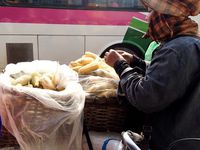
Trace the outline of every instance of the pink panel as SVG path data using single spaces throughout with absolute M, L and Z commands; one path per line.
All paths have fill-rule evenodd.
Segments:
M 137 12 L 117 11 L 106 11 L 84 10 L 74 10 L 58 9 L 54 9 L 32 8 L 26 8 L 6 7 L 0 7 L 0 22 L 4 22 L 23 23 L 35 23 L 56 24 L 69 24 L 90 25 L 127 25 L 133 16 L 134 16 L 140 19 L 145 20 L 145 15 L 141 13 Z

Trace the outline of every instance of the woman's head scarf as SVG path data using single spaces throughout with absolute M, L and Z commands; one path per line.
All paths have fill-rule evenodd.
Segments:
M 142 1 L 146 7 L 150 8 L 152 11 L 149 20 L 149 27 L 145 37 L 149 37 L 153 40 L 159 42 L 165 41 L 178 35 L 198 35 L 198 24 L 194 21 L 189 18 L 189 16 L 195 16 L 199 14 L 200 12 L 200 0 L 142 0 Z

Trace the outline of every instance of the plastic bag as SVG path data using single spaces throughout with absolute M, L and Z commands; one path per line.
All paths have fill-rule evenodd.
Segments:
M 79 81 L 83 88 L 86 93 L 91 96 L 101 97 L 105 97 L 107 98 L 112 97 L 116 97 L 118 84 L 119 81 L 115 79 L 103 77 L 97 76 L 93 76 L 89 75 L 87 76 L 80 76 Z
M 78 74 L 65 65 L 60 65 L 56 62 L 48 61 L 34 61 L 32 62 L 25 62 L 16 64 L 11 64 L 7 65 L 5 69 L 5 73 L 0 75 L 0 111 L 2 118 L 3 124 L 9 132 L 15 136 L 19 144 L 21 149 L 26 150 L 75 150 L 82 149 L 82 117 L 85 100 L 85 93 L 82 88 L 78 81 Z M 22 71 L 26 73 L 31 73 L 36 71 L 43 72 L 55 72 L 59 74 L 60 83 L 66 88 L 61 91 L 56 91 L 45 89 L 36 88 L 20 86 L 15 86 L 11 85 L 10 74 L 16 73 Z

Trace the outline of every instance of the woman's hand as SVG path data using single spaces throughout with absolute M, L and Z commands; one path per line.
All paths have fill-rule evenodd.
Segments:
M 129 65 L 130 65 L 130 64 L 133 60 L 134 56 L 131 54 L 122 50 L 115 50 L 122 56 L 124 56 L 122 57 L 126 60 Z
M 106 63 L 112 67 L 114 67 L 114 64 L 117 62 L 115 61 L 121 60 L 125 60 L 126 61 L 122 55 L 116 51 L 111 49 L 109 52 L 106 52 L 104 58 Z

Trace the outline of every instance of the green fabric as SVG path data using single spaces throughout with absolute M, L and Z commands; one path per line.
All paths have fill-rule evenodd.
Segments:
M 149 47 L 148 47 L 146 52 L 145 55 L 145 61 L 151 61 L 152 57 L 152 54 L 155 49 L 161 44 L 159 43 L 158 43 L 154 41 L 150 43 Z

